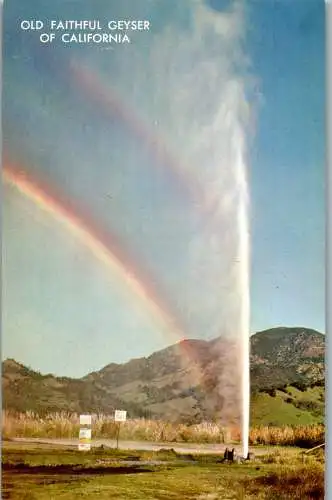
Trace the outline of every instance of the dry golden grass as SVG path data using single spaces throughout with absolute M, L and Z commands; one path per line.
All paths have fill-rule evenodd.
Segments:
M 239 428 L 226 428 L 215 423 L 207 422 L 191 425 L 169 423 L 156 420 L 138 419 L 131 419 L 121 425 L 121 440 L 139 440 L 157 442 L 185 442 L 208 443 L 225 443 L 241 441 L 241 433 Z M 79 431 L 79 415 L 74 413 L 51 413 L 44 416 L 40 416 L 32 412 L 14 414 L 3 410 L 2 415 L 2 433 L 4 438 L 21 437 L 77 438 Z M 250 432 L 250 445 L 277 445 L 311 447 L 324 442 L 324 425 L 311 425 L 307 426 L 262 427 L 252 428 Z M 115 438 L 117 430 L 117 425 L 113 419 L 113 415 L 93 415 L 93 438 Z
M 266 475 L 251 480 L 247 490 L 250 494 L 250 498 L 270 500 L 278 499 L 301 500 L 307 499 L 313 500 L 315 499 L 320 500 L 324 500 L 324 467 L 320 464 L 312 464 L 309 466 L 291 466 L 288 464 L 280 467 L 276 470 Z
M 226 442 L 232 438 L 231 431 L 214 423 L 206 422 L 189 426 L 182 424 L 169 423 L 156 420 L 138 419 L 130 419 L 121 425 L 121 439 L 140 440 L 158 442 L 173 442 L 177 441 L 184 442 Z M 74 413 L 52 413 L 42 416 L 32 412 L 14 414 L 3 410 L 2 415 L 2 427 L 3 437 L 30 437 L 77 438 L 79 431 L 79 415 Z M 113 419 L 113 415 L 93 415 L 93 437 L 98 438 L 115 438 L 117 431 L 117 425 Z
M 250 444 L 255 445 L 276 445 L 307 447 L 309 448 L 315 446 L 324 442 L 325 436 L 325 429 L 323 425 L 319 424 L 311 425 L 273 427 L 264 426 L 250 429 Z

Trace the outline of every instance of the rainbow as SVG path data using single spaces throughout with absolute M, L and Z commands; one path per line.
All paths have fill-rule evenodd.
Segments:
M 131 105 L 130 107 L 117 91 L 109 85 L 106 86 L 100 78 L 93 72 L 76 61 L 71 59 L 69 66 L 69 74 L 73 80 L 76 87 L 86 95 L 98 105 L 101 111 L 108 116 L 116 116 L 141 143 L 145 145 L 156 161 L 156 165 L 163 164 L 166 168 L 170 170 L 177 180 L 177 184 L 189 197 L 194 205 L 201 211 L 208 215 L 214 208 L 215 203 L 204 191 L 201 185 L 194 175 L 192 171 L 178 159 L 171 149 L 154 130 L 154 127 L 141 117 L 137 111 Z
M 94 256 L 98 261 L 104 265 L 123 282 L 127 285 L 132 293 L 153 320 L 156 326 L 162 333 L 166 333 L 172 343 L 178 343 L 182 355 L 187 363 L 191 363 L 190 354 L 183 340 L 187 338 L 184 330 L 169 310 L 168 306 L 161 298 L 145 276 L 135 268 L 119 243 L 113 236 L 109 238 L 93 225 L 82 211 L 78 211 L 77 207 L 73 208 L 68 201 L 53 191 L 43 182 L 35 182 L 22 168 L 6 162 L 3 168 L 3 179 L 4 183 L 15 188 L 21 194 L 31 201 L 63 226 L 83 244 Z M 194 366 L 194 375 L 196 380 L 201 380 L 202 375 L 198 367 Z
M 107 267 L 129 286 L 131 290 L 139 298 L 156 322 L 158 326 L 167 329 L 174 341 L 186 336 L 170 313 L 165 312 L 166 306 L 159 303 L 151 286 L 143 285 L 142 277 L 138 278 L 138 271 L 129 264 L 129 259 L 124 255 L 124 251 L 114 239 L 107 241 L 105 236 L 98 230 L 94 229 L 81 218 L 77 210 L 73 210 L 67 203 L 50 193 L 50 190 L 31 180 L 25 172 L 14 167 L 6 165 L 3 170 L 3 178 L 6 183 L 15 187 L 19 192 L 32 201 L 41 209 L 46 212 L 65 227 L 93 254 L 95 258 Z

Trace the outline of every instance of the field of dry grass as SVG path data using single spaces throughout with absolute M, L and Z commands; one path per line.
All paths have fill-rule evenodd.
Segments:
M 199 424 L 191 425 L 169 423 L 155 420 L 137 419 L 130 419 L 121 426 L 121 438 L 124 440 L 162 442 L 222 443 L 239 442 L 241 438 L 240 428 L 225 428 L 212 422 L 203 422 Z M 2 411 L 2 432 L 4 438 L 18 437 L 51 438 L 77 438 L 79 431 L 79 414 L 53 413 L 41 416 L 31 412 L 18 414 Z M 309 448 L 324 442 L 324 425 L 316 425 L 272 427 L 264 426 L 250 428 L 250 445 L 268 445 L 295 446 Z M 93 415 L 93 438 L 116 438 L 117 426 L 113 419 L 113 415 Z
M 324 470 L 322 466 L 317 465 L 303 467 L 285 466 L 258 478 L 251 482 L 249 487 L 251 498 L 262 499 L 281 499 L 285 500 L 324 499 Z

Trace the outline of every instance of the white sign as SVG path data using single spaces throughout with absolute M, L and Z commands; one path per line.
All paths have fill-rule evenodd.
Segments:
M 91 429 L 80 429 L 79 436 L 79 442 L 78 449 L 82 451 L 86 451 L 91 449 Z
M 91 426 L 92 420 L 92 419 L 91 415 L 80 415 L 80 425 L 89 426 Z
M 127 411 L 119 410 L 115 410 L 114 419 L 115 422 L 122 422 L 126 421 L 126 417 Z
M 79 439 L 82 440 L 91 440 L 91 429 L 80 429 L 79 435 Z

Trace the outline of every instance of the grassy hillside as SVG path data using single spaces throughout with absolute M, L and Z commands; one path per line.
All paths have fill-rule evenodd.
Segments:
M 323 423 L 324 419 L 324 406 L 325 392 L 324 387 L 319 386 L 307 388 L 305 391 L 301 391 L 296 388 L 288 385 L 283 391 L 278 390 L 253 394 L 251 404 L 251 423 L 253 426 L 260 425 L 278 426 L 289 425 L 307 425 L 319 423 Z

